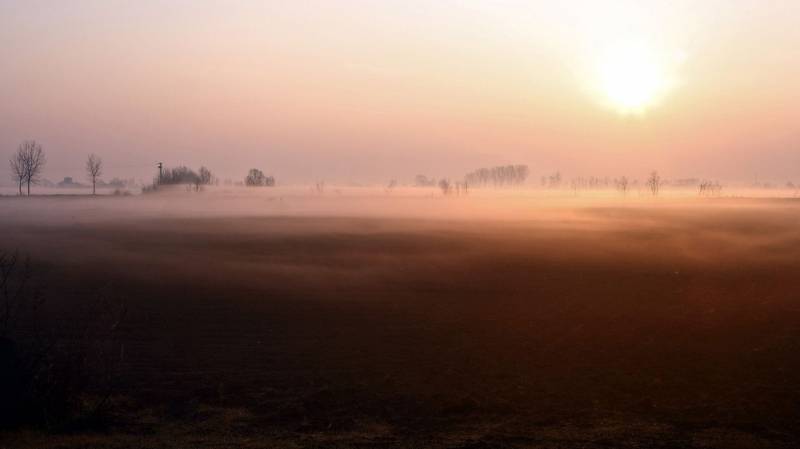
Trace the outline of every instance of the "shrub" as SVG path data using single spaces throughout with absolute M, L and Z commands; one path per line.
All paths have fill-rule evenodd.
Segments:
M 119 325 L 125 314 L 125 308 L 100 296 L 89 304 L 83 314 L 85 321 L 71 323 L 63 329 L 57 329 L 47 321 L 43 314 L 44 296 L 35 283 L 29 261 L 22 261 L 18 254 L 0 253 L 0 399 L 0 427 L 15 427 L 27 425 L 42 426 L 50 429 L 67 428 L 101 422 L 113 389 L 116 372 L 123 353 L 121 343 L 116 336 Z

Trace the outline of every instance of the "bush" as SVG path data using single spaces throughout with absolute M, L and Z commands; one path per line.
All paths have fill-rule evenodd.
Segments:
M 275 181 L 274 177 L 270 176 L 265 176 L 261 170 L 257 169 L 251 169 L 248 174 L 245 178 L 244 185 L 251 187 L 255 187 L 262 186 L 271 187 L 275 186 Z
M 101 422 L 113 389 L 116 370 L 122 357 L 121 344 L 116 337 L 117 330 L 125 312 L 125 308 L 104 299 L 92 301 L 83 315 L 85 320 L 62 329 L 49 325 L 43 315 L 44 297 L 33 281 L 31 266 L 27 260 L 21 261 L 18 255 L 0 252 L 0 399 L 0 427 L 41 426 L 50 429 L 68 428 Z

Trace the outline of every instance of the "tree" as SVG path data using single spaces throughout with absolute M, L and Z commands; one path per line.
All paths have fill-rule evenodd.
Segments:
M 201 166 L 199 170 L 199 178 L 200 184 L 204 185 L 208 185 L 212 184 L 214 178 L 212 173 L 205 166 Z
M 265 186 L 270 187 L 275 186 L 276 182 L 274 177 L 270 176 L 265 176 L 261 170 L 255 169 L 250 169 L 245 179 L 245 186 Z
M 186 166 L 180 166 L 173 168 L 164 168 L 160 176 L 161 178 L 158 184 L 169 185 L 195 184 L 199 178 L 198 174 Z
M 418 187 L 424 187 L 435 186 L 437 182 L 435 178 L 429 178 L 425 175 L 420 174 L 415 176 L 414 181 L 414 185 Z
M 33 140 L 29 140 L 21 143 L 18 148 L 18 156 L 22 166 L 23 181 L 27 184 L 27 194 L 30 195 L 30 190 L 31 184 L 38 184 L 40 176 L 46 162 L 46 158 L 41 146 Z
M 90 154 L 87 159 L 86 164 L 86 169 L 89 181 L 92 183 L 92 189 L 93 187 L 92 195 L 96 195 L 96 184 L 97 180 L 102 174 L 102 159 L 94 154 Z
M 444 195 L 449 195 L 451 191 L 451 184 L 449 180 L 445 179 L 441 179 L 439 182 L 439 187 Z
M 245 185 L 250 186 L 263 186 L 265 182 L 265 177 L 262 171 L 258 169 L 250 169 L 245 179 Z
M 648 179 L 646 184 L 648 188 L 651 192 L 653 196 L 658 196 L 659 190 L 661 183 L 661 179 L 657 171 L 652 171 Z
M 194 181 L 195 190 L 199 192 L 204 186 L 213 184 L 214 177 L 212 173 L 204 166 L 200 166 L 199 172 Z
M 617 179 L 615 179 L 615 183 L 617 190 L 621 192 L 624 196 L 627 192 L 629 187 L 629 181 L 627 177 L 623 176 L 621 178 Z
M 25 164 L 25 154 L 20 146 L 20 148 L 9 160 L 12 177 L 18 184 L 18 190 L 20 197 L 22 194 L 22 187 L 25 182 L 26 177 Z
M 523 184 L 529 175 L 529 168 L 525 165 L 508 165 L 506 166 L 498 166 L 490 168 L 481 168 L 465 175 L 464 181 L 469 184 L 480 186 L 484 186 L 490 183 L 495 186 L 514 185 L 519 185 Z

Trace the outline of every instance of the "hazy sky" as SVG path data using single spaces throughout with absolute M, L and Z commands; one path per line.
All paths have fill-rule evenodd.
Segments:
M 654 167 L 667 176 L 694 176 L 746 181 L 756 178 L 800 181 L 800 1 L 727 0 L 643 2 L 485 0 L 481 1 L 236 1 L 0 0 L 0 151 L 8 156 L 22 139 L 37 138 L 50 156 L 45 177 L 81 176 L 84 156 L 93 151 L 106 159 L 106 176 L 151 177 L 155 161 L 193 166 L 206 165 L 223 177 L 241 177 L 249 167 L 259 167 L 286 182 L 318 180 L 380 182 L 393 178 L 408 180 L 416 173 L 454 177 L 479 166 L 527 162 L 535 177 L 560 168 L 567 176 L 588 174 L 642 176 Z M 651 72 L 615 62 L 614 48 L 641 47 L 648 67 L 657 67 L 657 94 L 649 95 L 646 107 L 625 111 L 610 98 L 604 71 L 609 68 L 624 91 Z

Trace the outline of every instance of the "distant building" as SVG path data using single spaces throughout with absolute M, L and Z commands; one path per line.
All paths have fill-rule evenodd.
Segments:
M 56 187 L 63 188 L 74 188 L 87 187 L 82 184 L 75 182 L 74 181 L 72 177 L 64 177 L 63 181 L 59 182 Z

